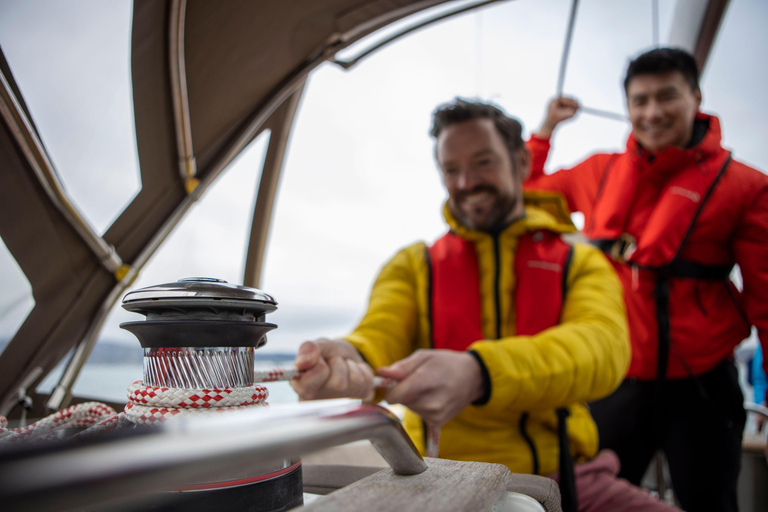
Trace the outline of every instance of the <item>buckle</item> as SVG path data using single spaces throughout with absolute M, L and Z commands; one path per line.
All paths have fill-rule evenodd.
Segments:
M 622 263 L 626 263 L 627 261 L 637 249 L 636 240 L 633 236 L 627 233 L 622 233 L 614 242 L 611 248 L 610 253 L 611 258 L 616 261 Z

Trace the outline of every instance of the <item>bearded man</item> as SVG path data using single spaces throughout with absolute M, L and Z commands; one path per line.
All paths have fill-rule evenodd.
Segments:
M 582 510 L 671 510 L 638 489 L 615 478 L 618 467 L 616 457 L 608 451 L 597 456 L 598 434 L 585 402 L 608 395 L 622 381 L 629 359 L 625 310 L 616 274 L 599 250 L 587 244 L 569 245 L 560 235 L 575 231 L 562 203 L 551 193 L 523 195 L 522 180 L 529 170 L 529 154 L 521 137 L 521 124 L 490 104 L 457 100 L 435 110 L 431 134 L 436 138 L 435 156 L 449 197 L 443 211 L 450 231 L 430 246 L 420 242 L 401 250 L 384 266 L 373 287 L 367 312 L 355 330 L 343 340 L 323 339 L 301 345 L 295 363 L 304 376 L 291 384 L 303 399 L 351 397 L 405 404 L 408 409 L 403 423 L 420 452 L 425 453 L 427 426 L 442 428 L 438 453 L 444 458 L 504 464 L 513 472 L 560 477 L 565 510 Z M 398 381 L 393 388 L 375 395 L 372 390 L 373 373 Z

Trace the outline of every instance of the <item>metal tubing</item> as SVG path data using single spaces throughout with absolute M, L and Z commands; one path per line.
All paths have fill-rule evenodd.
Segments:
M 197 171 L 192 142 L 187 83 L 186 76 L 184 42 L 185 26 L 186 0 L 173 0 L 171 7 L 171 17 L 169 31 L 169 51 L 171 90 L 173 105 L 174 119 L 180 176 L 185 184 L 189 178 L 195 178 Z
M 377 50 L 410 33 L 426 26 L 450 17 L 494 3 L 498 2 L 503 0 L 486 0 L 457 8 L 447 12 L 442 13 L 428 19 L 405 28 L 390 36 L 382 40 L 351 59 L 344 60 L 334 59 L 332 62 L 345 69 L 349 69 L 361 60 Z
M 746 411 L 755 413 L 760 415 L 767 419 L 768 419 L 768 407 L 759 404 L 753 403 L 744 403 L 744 407 Z
M 71 389 L 74 382 L 86 361 L 96 342 L 101 328 L 111 308 L 136 277 L 137 268 L 130 268 L 124 279 L 117 283 L 105 300 L 89 326 L 83 338 L 78 344 L 58 384 L 51 394 L 46 404 L 48 410 L 57 411 L 67 406 L 71 398 Z
M 592 115 L 621 122 L 627 122 L 629 118 L 625 115 L 609 111 L 588 107 L 583 105 L 579 107 L 579 112 L 586 114 Z
M 0 70 L 0 111 L 15 139 L 52 204 L 62 215 L 100 262 L 110 273 L 115 274 L 121 266 L 122 262 L 114 247 L 106 243 L 93 229 L 83 217 L 67 195 L 41 141 L 38 137 L 3 73 Z
M 191 480 L 198 481 L 215 477 L 220 471 L 256 460 L 268 463 L 342 444 L 365 439 L 370 440 L 396 473 L 407 476 L 422 473 L 427 467 L 397 418 L 383 407 L 346 400 L 299 404 L 280 408 L 236 411 L 207 418 L 178 418 L 132 436 L 123 436 L 100 443 L 76 443 L 48 451 L 32 450 L 24 457 L 12 453 L 0 458 L 0 502 L 5 510 L 65 510 L 117 500 L 137 499 L 143 494 L 172 490 Z
M 564 44 L 563 52 L 561 58 L 560 67 L 556 92 L 556 97 L 562 97 L 566 71 L 570 48 L 573 32 L 578 4 L 578 0 L 572 0 L 572 4 L 569 19 L 567 32 Z

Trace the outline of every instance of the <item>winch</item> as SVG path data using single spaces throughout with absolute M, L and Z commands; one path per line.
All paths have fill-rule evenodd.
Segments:
M 254 405 L 266 405 L 267 389 L 254 381 L 255 350 L 267 343 L 266 333 L 276 328 L 275 324 L 265 322 L 265 315 L 277 309 L 277 303 L 273 297 L 257 289 L 231 284 L 219 279 L 197 277 L 139 289 L 126 294 L 122 305 L 124 309 L 144 315 L 146 320 L 121 323 L 120 327 L 134 333 L 144 350 L 142 385 L 129 388 L 130 403 L 125 410 L 133 422 L 149 424 L 180 414 L 214 413 Z M 239 465 L 213 481 L 190 482 L 161 503 L 162 510 L 246 510 L 254 512 L 281 511 L 302 505 L 303 499 L 300 459 L 296 458 L 267 464 L 255 460 L 246 467 Z

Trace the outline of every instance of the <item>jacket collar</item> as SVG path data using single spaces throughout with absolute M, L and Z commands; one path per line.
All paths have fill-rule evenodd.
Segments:
M 525 191 L 524 196 L 525 211 L 524 216 L 506 227 L 501 231 L 500 236 L 505 237 L 509 236 L 516 237 L 526 233 L 541 230 L 546 230 L 561 233 L 568 233 L 578 231 L 569 219 L 567 207 L 563 209 L 567 216 L 556 216 L 546 210 L 531 203 L 538 203 L 540 194 L 534 192 L 532 195 Z M 443 207 L 443 215 L 452 232 L 463 238 L 473 241 L 492 236 L 488 233 L 469 229 L 458 222 L 452 214 L 446 201 Z M 553 194 L 553 199 L 562 201 L 561 196 Z
M 689 148 L 669 147 L 655 154 L 651 154 L 638 142 L 632 132 L 628 138 L 626 146 L 627 154 L 655 169 L 668 171 L 681 168 L 688 163 L 694 163 L 699 164 L 704 161 L 717 156 L 722 153 L 721 140 L 721 128 L 719 119 L 715 116 L 697 112 L 694 123 L 704 123 L 706 132 L 701 140 Z

